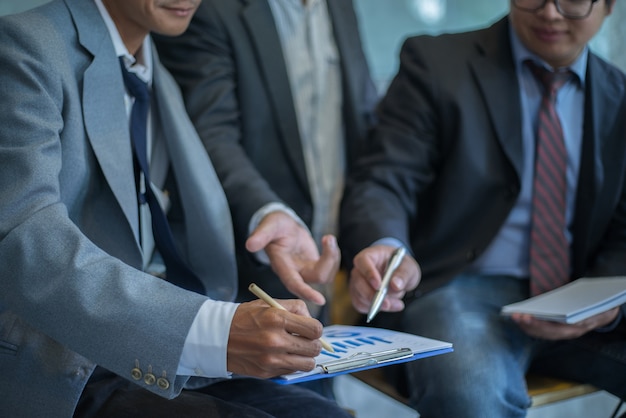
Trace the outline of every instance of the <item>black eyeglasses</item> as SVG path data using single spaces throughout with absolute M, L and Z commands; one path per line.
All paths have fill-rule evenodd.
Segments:
M 570 19 L 585 19 L 591 12 L 593 5 L 598 0 L 554 0 L 557 11 L 564 17 Z M 518 9 L 530 12 L 534 12 L 544 7 L 547 1 L 548 0 L 513 0 L 513 5 Z

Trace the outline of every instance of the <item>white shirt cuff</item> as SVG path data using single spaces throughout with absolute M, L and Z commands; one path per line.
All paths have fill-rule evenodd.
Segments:
M 177 375 L 205 377 L 229 377 L 231 373 L 227 372 L 227 347 L 231 323 L 235 312 L 239 305 L 235 303 L 211 300 L 207 300 L 200 308 L 190 328 L 183 349 L 177 371 Z

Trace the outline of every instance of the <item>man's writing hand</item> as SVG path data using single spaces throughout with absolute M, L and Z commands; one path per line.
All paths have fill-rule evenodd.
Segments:
M 287 309 L 285 311 L 270 307 L 263 301 L 258 300 L 241 304 L 236 311 L 231 325 L 227 350 L 227 367 L 229 371 L 237 374 L 262 378 L 268 378 L 297 371 L 309 371 L 315 367 L 314 359 L 321 351 L 322 346 L 319 340 L 323 329 L 322 324 L 315 319 L 311 318 L 304 302 L 297 300 L 279 300 L 278 302 Z

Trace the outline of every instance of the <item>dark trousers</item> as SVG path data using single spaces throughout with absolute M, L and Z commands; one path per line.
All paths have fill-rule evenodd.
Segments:
M 176 398 L 169 400 L 159 396 L 115 375 L 110 374 L 103 378 L 92 379 L 85 389 L 75 413 L 76 418 L 97 417 L 108 417 L 125 418 L 149 416 L 150 417 L 173 417 L 266 418 L 271 417 L 288 418 L 292 417 L 304 418 L 330 417 L 347 418 L 351 415 L 343 410 L 332 400 L 324 397 L 306 388 L 295 385 L 279 385 L 271 381 L 249 378 L 238 378 L 220 381 L 199 389 L 185 390 Z

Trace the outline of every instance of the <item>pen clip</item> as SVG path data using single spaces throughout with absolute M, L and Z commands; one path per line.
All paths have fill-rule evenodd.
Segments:
M 386 266 L 385 273 L 390 272 L 394 272 L 398 268 L 401 263 L 403 258 L 406 253 L 406 248 L 402 246 L 395 249 Z
M 413 351 L 409 348 L 398 348 L 395 349 L 372 353 L 364 352 L 355 353 L 345 359 L 335 360 L 319 365 L 326 374 L 334 373 L 351 370 L 364 367 L 377 365 L 392 361 L 408 358 L 413 356 Z

